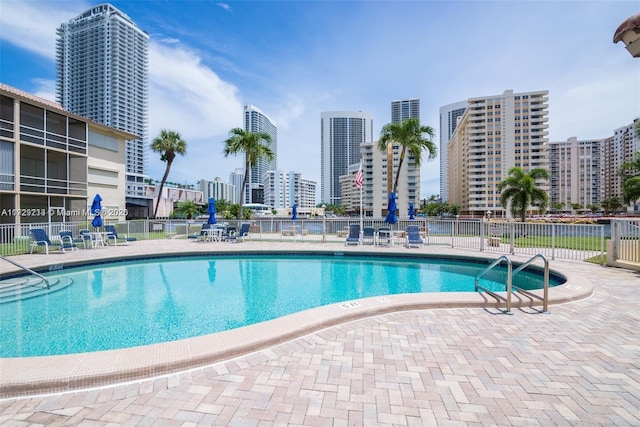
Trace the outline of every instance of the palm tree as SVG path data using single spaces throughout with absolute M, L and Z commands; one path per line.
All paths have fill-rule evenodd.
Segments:
M 184 155 L 186 152 L 187 144 L 181 137 L 179 133 L 174 131 L 163 129 L 157 137 L 152 141 L 151 148 L 153 152 L 161 153 L 161 160 L 166 163 L 166 169 L 160 184 L 158 195 L 158 200 L 154 212 L 154 218 L 156 217 L 159 206 L 163 188 L 168 176 L 172 164 L 177 154 Z
M 258 161 L 264 159 L 273 160 L 275 155 L 271 147 L 271 136 L 267 133 L 246 131 L 240 128 L 234 128 L 229 132 L 230 137 L 225 142 L 224 153 L 225 157 L 232 155 L 237 155 L 244 152 L 245 158 L 245 168 L 240 197 L 238 213 L 238 219 L 242 221 L 242 209 L 245 190 L 247 183 L 249 169 Z
M 525 222 L 526 212 L 531 204 L 535 204 L 539 206 L 541 210 L 545 210 L 548 202 L 548 197 L 547 193 L 536 186 L 536 180 L 543 179 L 549 179 L 549 173 L 544 169 L 536 168 L 527 173 L 521 168 L 516 166 L 509 169 L 509 177 L 502 181 L 498 185 L 498 189 L 501 193 L 500 200 L 502 206 L 505 207 L 510 204 L 512 216 L 519 216 L 522 222 Z
M 437 148 L 433 140 L 435 133 L 431 127 L 420 125 L 419 120 L 415 118 L 410 118 L 398 123 L 389 123 L 383 126 L 378 143 L 378 149 L 382 152 L 387 152 L 387 187 L 388 193 L 396 193 L 402 165 L 408 149 L 415 161 L 416 166 L 418 169 L 421 163 L 423 150 L 428 150 L 428 160 L 435 159 L 437 152 Z M 390 180 L 393 169 L 392 148 L 393 144 L 398 144 L 402 147 L 395 179 Z
M 622 189 L 623 200 L 625 204 L 633 203 L 640 198 L 640 151 L 636 151 L 631 162 L 625 163 L 620 167 L 620 175 L 624 177 Z M 640 126 L 638 126 L 638 132 L 640 132 Z M 639 119 L 636 123 L 640 123 Z M 638 135 L 640 138 L 640 133 Z
M 175 213 L 178 215 L 186 217 L 187 219 L 191 219 L 202 213 L 201 212 L 201 208 L 193 201 L 188 200 L 178 203 Z

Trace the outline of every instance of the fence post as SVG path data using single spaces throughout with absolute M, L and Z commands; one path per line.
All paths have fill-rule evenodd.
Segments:
M 514 227 L 515 223 L 514 222 L 510 222 L 509 228 L 510 238 L 510 254 L 514 256 L 515 250 L 515 234 Z M 522 223 L 525 224 L 527 223 Z
M 556 234 L 555 223 L 553 223 L 551 224 L 552 228 L 552 250 L 552 254 L 551 259 L 554 260 L 555 258 L 555 236 Z
M 601 226 L 600 230 L 601 232 L 601 246 L 600 265 L 603 266 L 604 266 L 605 250 L 605 245 L 604 230 L 604 226 Z
M 480 252 L 483 252 L 484 250 L 485 236 L 485 223 L 484 218 L 482 218 L 479 224 L 480 232 Z
M 611 220 L 611 235 L 613 243 L 612 246 L 612 261 L 616 261 L 618 258 L 618 247 L 620 240 L 619 229 L 619 225 L 617 221 L 615 220 Z

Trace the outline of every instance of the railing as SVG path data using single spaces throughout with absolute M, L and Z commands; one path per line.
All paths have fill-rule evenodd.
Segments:
M 611 252 L 610 257 L 613 262 L 620 261 L 625 261 L 635 263 L 640 263 L 640 221 L 637 217 L 636 219 L 619 219 L 613 220 L 611 225 L 612 235 Z
M 46 288 L 50 290 L 50 284 L 48 279 L 42 275 L 21 264 L 10 259 L 4 256 L 0 255 L 0 258 L 9 263 L 29 273 L 38 277 L 43 280 L 46 284 Z
M 540 253 L 551 259 L 559 258 L 581 260 L 598 257 L 604 263 L 605 242 L 608 237 L 608 225 L 498 222 L 467 219 L 453 219 L 445 220 L 421 218 L 412 221 L 404 219 L 393 225 L 385 223 L 382 218 L 363 218 L 362 227 L 372 227 L 376 230 L 382 227 L 389 227 L 393 231 L 405 230 L 407 225 L 417 225 L 426 247 L 441 246 L 485 252 L 531 256 Z M 289 241 L 315 243 L 329 243 L 344 242 L 349 224 L 360 224 L 360 218 L 303 218 L 293 221 L 289 218 L 270 217 L 252 219 L 249 239 L 267 241 Z M 0 255 L 28 254 L 30 246 L 29 228 L 44 228 L 52 241 L 58 239 L 60 230 L 70 230 L 74 236 L 79 236 L 79 230 L 84 229 L 94 230 L 89 221 L 80 222 L 46 223 L 0 224 Z M 106 219 L 105 224 L 115 224 L 118 233 L 136 237 L 140 240 L 166 238 L 177 239 L 199 233 L 204 220 L 135 220 L 115 222 Z M 238 221 L 218 218 L 218 222 L 225 222 L 238 227 Z M 626 244 L 620 245 L 619 255 L 625 256 Z M 637 243 L 638 238 L 620 237 Z M 623 231 L 620 236 L 627 236 L 627 232 Z M 296 233 L 286 231 L 295 229 Z
M 544 263 L 543 290 L 543 297 L 542 297 L 512 284 L 512 288 L 518 289 L 518 292 L 526 294 L 530 297 L 538 299 L 543 301 L 543 312 L 547 312 L 548 310 L 549 277 L 549 261 L 545 256 L 541 254 L 537 254 L 513 271 L 512 277 L 518 273 L 523 270 L 529 265 L 537 258 L 541 258 Z
M 475 291 L 482 290 L 495 298 L 506 302 L 506 313 L 511 314 L 512 279 L 512 264 L 510 259 L 505 255 L 498 258 L 475 277 Z M 507 265 L 506 294 L 506 298 L 486 288 L 479 285 L 479 280 L 486 274 L 494 268 L 502 263 L 502 261 L 506 261 Z

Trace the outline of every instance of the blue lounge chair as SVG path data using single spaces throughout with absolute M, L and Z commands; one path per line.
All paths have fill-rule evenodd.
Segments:
M 235 228 L 234 226 L 234 231 L 225 237 L 225 241 L 234 243 L 241 242 L 247 237 L 249 233 L 250 223 L 242 223 L 239 231 L 235 232 Z
M 345 241 L 345 245 L 353 245 L 351 244 L 359 245 L 360 243 L 360 226 L 357 224 L 350 224 L 349 227 L 349 232 L 347 236 Z
M 407 248 L 412 247 L 421 247 L 424 243 L 420 235 L 419 231 L 419 227 L 416 225 L 408 225 L 406 228 L 406 243 L 405 245 Z
M 79 238 L 74 238 L 72 232 L 67 230 L 63 230 L 59 232 L 59 234 L 61 243 L 60 246 L 63 251 L 67 249 L 74 250 L 78 250 L 77 244 L 84 244 L 83 240 Z
M 44 246 L 46 254 L 49 254 L 49 247 L 53 248 L 60 249 L 60 242 L 51 242 L 45 230 L 40 228 L 30 229 L 31 243 L 30 254 L 32 254 L 34 248 L 40 246 Z
M 377 244 L 380 245 L 391 246 L 392 241 L 391 238 L 391 232 L 389 228 L 387 227 L 382 227 L 378 229 Z
M 79 232 L 80 237 L 82 240 L 83 245 L 85 249 L 89 247 L 92 247 L 92 239 L 90 233 L 89 235 L 89 230 L 85 229 L 80 229 Z
M 187 237 L 188 239 L 192 239 L 195 241 L 193 242 L 201 241 L 205 241 L 208 237 L 208 230 L 214 228 L 215 224 L 204 223 L 201 227 L 199 234 L 195 234 L 189 235 Z
M 115 246 L 117 246 L 118 241 L 122 242 L 128 242 L 137 241 L 137 238 L 133 237 L 129 237 L 125 234 L 122 235 L 122 237 L 118 236 L 117 230 L 114 225 L 104 225 L 104 229 L 107 234 L 106 235 L 107 242 L 112 240 Z
M 364 227 L 363 230 L 362 243 L 365 244 L 374 244 L 375 240 L 375 229 L 372 227 Z

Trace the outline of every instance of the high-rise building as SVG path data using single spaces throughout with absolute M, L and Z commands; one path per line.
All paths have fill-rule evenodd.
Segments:
M 255 162 L 250 169 L 245 194 L 244 203 L 264 203 L 263 189 L 262 180 L 265 173 L 269 171 L 273 171 L 277 170 L 277 127 L 260 109 L 252 105 L 246 105 L 244 108 L 244 127 L 245 131 L 264 133 L 269 134 L 271 138 L 271 148 L 274 154 L 273 160 L 261 159 Z
M 323 203 L 341 205 L 341 197 L 340 176 L 348 174 L 350 165 L 361 162 L 360 144 L 372 142 L 373 126 L 372 113 L 348 111 L 321 112 L 321 199 Z
M 242 190 L 242 186 L 244 175 L 244 170 L 241 168 L 235 168 L 234 171 L 230 173 L 229 180 L 230 184 L 235 187 L 235 198 L 234 196 L 235 202 L 233 203 L 239 203 L 240 199 L 240 193 Z
M 455 130 L 459 119 L 464 113 L 466 109 L 467 103 L 466 101 L 462 101 L 440 107 L 440 147 L 438 152 L 440 163 L 440 197 L 441 201 L 446 202 L 448 201 L 448 195 L 447 188 L 448 184 L 447 177 L 447 145 Z
M 416 98 L 409 99 L 405 99 L 392 101 L 391 106 L 391 123 L 399 123 L 409 118 L 416 118 L 420 121 L 420 100 Z
M 263 175 L 264 197 L 264 203 L 274 209 L 291 208 L 295 203 L 300 208 L 311 208 L 315 207 L 316 188 L 316 182 L 303 179 L 301 173 L 290 171 L 268 171 Z
M 363 215 L 367 217 L 383 217 L 387 215 L 388 199 L 388 194 L 387 180 L 395 179 L 399 162 L 401 147 L 397 144 L 392 144 L 392 167 L 389 172 L 387 153 L 379 150 L 376 141 L 370 143 L 362 144 L 361 149 L 363 164 Z M 400 173 L 396 195 L 396 200 L 399 218 L 403 218 L 407 215 L 409 203 L 413 203 L 416 208 L 420 205 L 420 168 L 416 166 L 415 160 L 411 153 L 407 153 L 402 166 Z M 352 199 L 345 204 L 359 208 L 359 191 L 353 191 L 353 176 L 359 165 L 352 165 L 349 172 L 352 176 L 343 184 L 350 186 L 349 195 Z
M 216 200 L 224 200 L 232 204 L 238 204 L 238 192 L 235 185 L 223 182 L 218 176 L 213 181 L 209 181 L 202 179 L 198 182 L 198 190 L 202 192 L 205 202 L 210 198 L 214 198 Z
M 602 144 L 601 161 L 601 171 L 602 199 L 617 197 L 622 201 L 622 190 L 623 176 L 619 175 L 619 170 L 622 165 L 632 161 L 635 152 L 640 151 L 640 137 L 636 136 L 634 130 L 634 123 L 640 119 L 636 118 L 632 123 L 615 129 L 613 136 L 605 139 Z
M 548 140 L 548 91 L 539 91 L 514 94 L 512 90 L 507 90 L 501 95 L 469 99 L 464 113 L 461 117 L 448 145 L 447 191 L 449 203 L 461 206 L 463 213 L 482 216 L 488 211 L 501 215 L 508 216 L 510 211 L 500 204 L 500 192 L 497 187 L 502 180 L 508 177 L 510 167 L 519 166 L 526 172 L 538 167 L 548 170 L 549 164 L 546 144 Z M 541 189 L 548 191 L 549 185 L 547 181 L 538 183 Z
M 140 139 L 127 141 L 126 148 L 126 194 L 129 213 L 138 212 L 139 216 L 148 216 L 152 204 L 150 199 L 145 197 L 144 182 L 147 175 L 147 162 L 145 148 L 148 138 L 148 68 L 149 56 L 148 49 L 149 35 L 143 31 L 125 14 L 110 4 L 102 4 L 89 9 L 57 28 L 56 59 L 57 82 L 56 89 L 57 100 L 67 111 L 87 117 L 97 122 L 138 135 Z M 142 205 L 142 209 L 135 208 Z
M 598 204 L 601 199 L 601 183 L 600 179 L 601 173 L 600 159 L 602 140 L 579 140 L 575 137 L 571 137 L 566 142 L 548 142 L 549 158 L 549 173 L 550 177 L 549 208 L 553 211 L 572 211 L 572 205 L 580 205 L 584 210 L 590 205 Z

